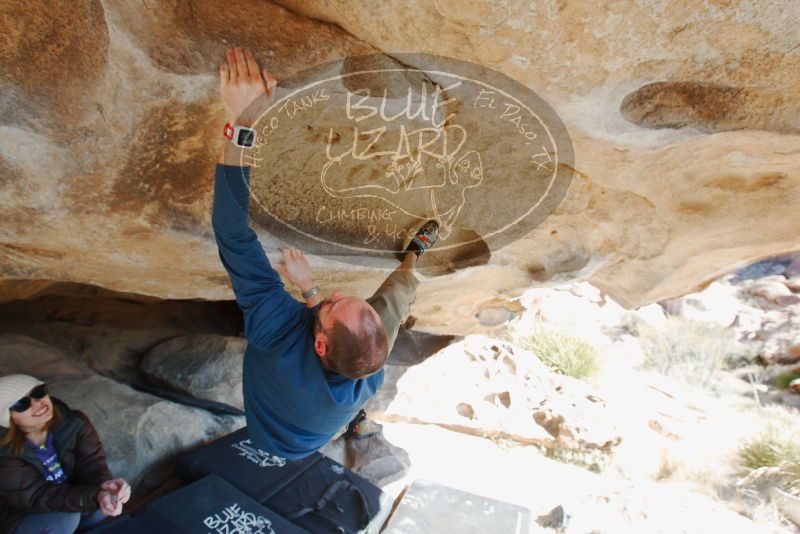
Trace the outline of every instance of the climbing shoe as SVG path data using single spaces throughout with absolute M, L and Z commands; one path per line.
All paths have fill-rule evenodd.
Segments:
M 434 245 L 437 240 L 439 231 L 439 224 L 434 220 L 430 220 L 423 224 L 420 228 L 405 246 L 400 254 L 401 261 L 406 253 L 413 252 L 419 257 Z
M 348 424 L 346 432 L 341 437 L 348 438 L 352 437 L 358 434 L 360 423 L 366 419 L 366 413 L 362 408 L 352 421 Z

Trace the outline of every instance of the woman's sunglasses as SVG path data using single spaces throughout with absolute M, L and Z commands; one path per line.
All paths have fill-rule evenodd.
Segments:
M 32 389 L 28 395 L 20 399 L 10 407 L 10 410 L 20 413 L 24 412 L 30 408 L 32 403 L 32 399 L 40 400 L 48 394 L 47 389 L 45 384 L 40 384 Z

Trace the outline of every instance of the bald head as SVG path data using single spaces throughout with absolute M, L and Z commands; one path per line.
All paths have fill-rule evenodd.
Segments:
M 344 297 L 336 290 L 331 298 L 322 302 L 315 323 L 314 333 L 315 339 L 315 349 L 324 367 L 333 372 L 354 379 L 366 377 L 378 371 L 384 364 L 388 355 L 388 337 L 379 315 L 365 300 L 354 297 Z

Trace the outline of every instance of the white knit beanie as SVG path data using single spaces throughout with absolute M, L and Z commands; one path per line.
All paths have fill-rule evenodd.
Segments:
M 10 425 L 10 407 L 23 397 L 27 395 L 33 388 L 43 383 L 43 382 L 31 376 L 22 374 L 17 374 L 0 377 L 0 426 L 8 428 Z

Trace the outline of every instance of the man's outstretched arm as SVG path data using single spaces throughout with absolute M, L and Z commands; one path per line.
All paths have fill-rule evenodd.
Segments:
M 259 345 L 269 345 L 284 334 L 286 329 L 292 327 L 302 306 L 286 292 L 280 277 L 271 265 L 254 231 L 250 228 L 248 216 L 250 167 L 240 165 L 239 149 L 227 142 L 216 167 L 212 224 L 222 263 L 229 275 L 237 302 L 244 315 L 246 336 L 249 342 Z M 226 61 L 220 68 L 222 97 L 228 121 L 233 124 L 247 123 L 242 114 L 250 103 L 268 90 L 251 52 L 238 49 L 228 51 Z M 275 81 L 264 70 L 267 80 Z

